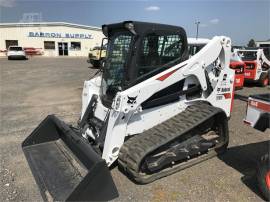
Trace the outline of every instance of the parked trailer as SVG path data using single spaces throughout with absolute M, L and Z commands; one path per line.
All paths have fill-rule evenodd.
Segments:
M 261 94 L 257 95 L 253 95 L 248 98 L 246 116 L 243 122 L 258 130 L 263 132 L 270 128 L 270 94 Z M 270 163 L 269 156 L 270 151 L 269 150 L 263 155 L 262 155 L 257 167 L 257 179 L 260 190 L 264 197 L 269 201 L 270 197 Z

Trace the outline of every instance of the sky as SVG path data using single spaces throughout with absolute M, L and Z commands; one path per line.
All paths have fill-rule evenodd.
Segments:
M 131 20 L 162 23 L 180 26 L 186 30 L 188 37 L 196 37 L 196 21 L 200 21 L 199 32 L 199 37 L 207 38 L 211 38 L 216 35 L 222 35 L 231 37 L 233 45 L 246 45 L 251 38 L 258 40 L 266 40 L 270 39 L 270 0 L 214 0 L 160 0 L 98 0 L 11 0 L 0 0 L 0 23 L 13 22 L 18 22 L 22 20 L 25 13 L 39 13 L 40 20 L 44 22 L 66 22 L 94 26 L 100 26 L 103 24 L 108 24 L 127 20 Z

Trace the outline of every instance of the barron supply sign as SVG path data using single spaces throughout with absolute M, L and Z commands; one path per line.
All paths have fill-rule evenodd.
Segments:
M 51 38 L 69 38 L 86 39 L 93 39 L 92 35 L 91 34 L 75 33 L 67 33 L 51 32 L 29 32 L 28 37 L 34 37 Z

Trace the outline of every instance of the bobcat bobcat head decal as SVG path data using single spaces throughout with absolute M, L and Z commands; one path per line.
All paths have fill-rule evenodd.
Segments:
M 127 103 L 130 104 L 135 104 L 136 102 L 137 95 L 136 97 L 131 97 L 127 96 L 128 98 L 128 99 Z

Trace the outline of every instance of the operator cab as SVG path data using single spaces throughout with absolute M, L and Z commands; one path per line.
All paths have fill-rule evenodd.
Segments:
M 126 21 L 121 23 L 106 25 L 102 25 L 103 34 L 108 38 L 107 55 L 105 63 L 103 67 L 102 86 L 101 94 L 103 104 L 108 107 L 111 106 L 112 101 L 117 92 L 122 91 L 131 87 L 181 62 L 188 59 L 187 39 L 185 30 L 183 28 L 175 26 L 152 23 L 130 21 Z
M 239 54 L 242 59 L 242 60 L 247 61 L 253 61 L 257 59 L 257 50 L 252 50 L 244 51 L 246 50 L 242 50 L 238 51 Z

